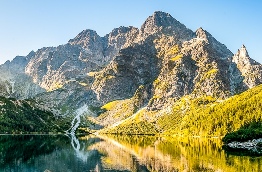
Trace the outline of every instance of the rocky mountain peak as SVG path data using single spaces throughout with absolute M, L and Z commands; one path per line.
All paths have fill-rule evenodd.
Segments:
M 158 11 L 156 12 L 154 12 L 154 14 L 148 17 L 141 27 L 141 32 L 147 34 L 145 33 L 150 34 L 155 32 L 159 29 L 158 28 L 162 26 L 162 27 L 166 26 L 171 25 L 174 21 L 175 20 L 170 14 Z
M 167 18 L 172 19 L 173 17 L 168 13 L 160 11 L 155 11 L 152 15 L 147 18 L 145 22 L 147 22 L 152 21 L 156 23 L 154 24 L 161 24 L 156 22 L 160 22 L 162 20 L 166 20 Z
M 249 58 L 250 60 L 248 52 L 244 44 L 242 46 L 238 51 L 239 51 L 239 55 L 240 57 Z
M 77 35 L 74 39 L 70 39 L 69 42 L 72 45 L 80 45 L 85 48 L 87 48 L 88 47 L 90 43 L 96 42 L 97 40 L 101 39 L 99 35 L 98 35 L 96 31 L 89 29 L 85 29 L 87 30 L 84 30 Z
M 90 61 L 98 65 L 103 65 L 105 60 L 104 57 L 103 53 L 104 45 L 104 40 L 98 35 L 96 31 L 88 29 L 86 30 L 84 30 L 77 35 L 74 39 L 70 39 L 69 42 L 70 45 L 77 45 L 84 49 L 83 53 L 81 53 L 81 57 L 78 57 L 84 61 Z
M 251 88 L 257 85 L 262 83 L 262 72 L 261 74 L 262 69 L 262 65 L 250 58 L 246 47 L 244 46 L 246 45 L 242 45 L 242 46 L 233 57 L 232 62 L 235 63 L 238 69 L 244 77 L 245 77 L 243 82 L 244 82 L 247 88 Z
M 244 44 L 243 44 L 240 49 L 239 48 L 237 52 L 233 57 L 233 62 L 235 62 L 238 66 L 242 68 L 250 65 L 255 65 L 259 64 L 259 63 L 249 57 L 249 55 L 247 49 Z
M 208 45 L 208 47 L 216 51 L 217 51 L 216 56 L 221 59 L 230 59 L 233 55 L 233 53 L 223 44 L 218 41 L 208 32 L 201 27 L 198 29 L 197 29 L 195 33 L 197 37 L 197 39 L 206 42 Z
M 196 30 L 196 34 L 197 38 L 202 39 L 208 40 L 208 36 L 210 36 L 210 34 L 205 30 L 201 27 L 200 28 Z
M 168 26 L 172 24 L 174 20 L 175 22 L 176 20 L 168 13 L 166 13 L 161 11 L 158 11 L 154 12 L 152 16 L 148 17 L 149 18 L 145 21 L 147 22 L 151 21 L 154 23 L 151 23 L 157 26 Z
M 7 68 L 5 69 L 10 70 L 11 73 L 13 73 L 12 71 L 16 72 L 17 73 L 23 73 L 24 71 L 24 69 L 27 64 L 32 57 L 33 57 L 34 53 L 35 52 L 31 52 L 26 56 L 17 56 L 11 61 L 9 61 L 9 60 L 2 65 L 2 67 Z
M 205 30 L 201 27 L 197 29 L 195 33 L 196 33 L 197 38 L 202 39 L 208 42 L 209 43 L 213 43 L 217 44 L 219 44 L 217 43 L 222 44 L 218 42 L 209 32 Z
M 175 36 L 178 38 L 180 38 L 184 40 L 188 40 L 190 36 L 191 39 L 193 34 L 193 32 L 185 27 L 185 25 L 184 25 L 178 21 L 169 14 L 164 12 L 159 11 L 155 11 L 152 15 L 148 17 L 141 27 L 140 32 L 140 37 L 145 38 L 156 33 L 161 34 L 177 35 Z

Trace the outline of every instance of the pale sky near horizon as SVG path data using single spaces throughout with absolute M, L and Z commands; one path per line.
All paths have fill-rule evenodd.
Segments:
M 109 1 L 103 0 L 97 0 L 95 1 L 87 0 L 0 0 L 0 65 L 7 60 L 11 60 L 18 55 L 27 55 L 31 50 L 35 51 L 43 47 L 56 46 L 67 43 L 69 39 L 73 38 L 84 29 L 93 29 L 101 36 L 103 36 L 111 31 L 111 30 L 120 26 L 134 26 L 140 28 L 148 16 L 152 15 L 154 11 L 162 11 L 167 12 L 190 29 L 194 31 L 201 26 L 210 33 L 219 41 L 224 44 L 235 54 L 243 43 L 247 47 L 250 57 L 261 63 L 262 63 L 262 22 L 261 18 L 262 14 L 262 1 L 258 0 L 251 1 L 243 0 L 219 0 L 215 1 L 205 0 L 160 0 L 137 0 L 127 1 L 113 0 Z

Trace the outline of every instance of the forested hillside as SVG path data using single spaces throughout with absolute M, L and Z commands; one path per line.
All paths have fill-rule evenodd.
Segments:
M 119 125 L 104 130 L 104 132 L 113 133 L 130 134 L 134 133 L 139 134 L 154 134 L 177 135 L 207 136 L 224 136 L 226 133 L 238 130 L 241 127 L 255 121 L 257 122 L 261 121 L 262 107 L 262 85 L 261 85 L 223 101 L 221 100 L 217 100 L 209 96 L 195 99 L 191 98 L 188 96 L 181 98 L 172 108 L 172 112 L 157 117 L 160 112 L 154 111 L 148 111 L 144 109 L 133 118 L 124 122 Z M 144 120 L 145 113 L 150 120 Z
M 30 133 L 35 132 L 39 133 L 56 132 L 62 132 L 70 127 L 70 123 L 69 119 L 64 118 L 60 117 L 56 117 L 50 112 L 41 110 L 33 105 L 33 102 L 28 100 L 17 100 L 12 98 L 8 98 L 0 97 L 0 133 Z

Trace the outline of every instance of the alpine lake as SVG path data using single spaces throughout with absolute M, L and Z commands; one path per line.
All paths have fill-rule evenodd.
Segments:
M 104 135 L 100 136 L 92 135 L 83 136 L 51 135 L 0 135 L 0 172 L 78 172 L 101 171 L 137 171 L 141 172 L 154 171 L 207 171 L 230 172 L 243 171 L 248 172 L 255 171 L 259 172 L 262 171 L 262 156 L 241 150 L 235 151 L 227 151 L 222 148 L 222 143 L 220 138 L 198 138 L 178 137 L 180 138 L 168 137 L 145 136 L 139 135 L 126 136 L 114 135 Z

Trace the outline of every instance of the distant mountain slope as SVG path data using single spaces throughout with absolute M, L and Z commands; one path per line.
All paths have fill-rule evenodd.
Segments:
M 25 74 L 25 68 L 27 64 L 30 60 L 35 54 L 36 53 L 32 51 L 26 56 L 19 56 L 15 57 L 12 61 L 8 61 L 1 65 L 0 66 L 0 96 L 11 97 L 15 98 L 24 99 L 32 97 L 37 94 L 40 93 L 44 92 L 45 90 L 38 85 L 34 83 L 31 77 Z

